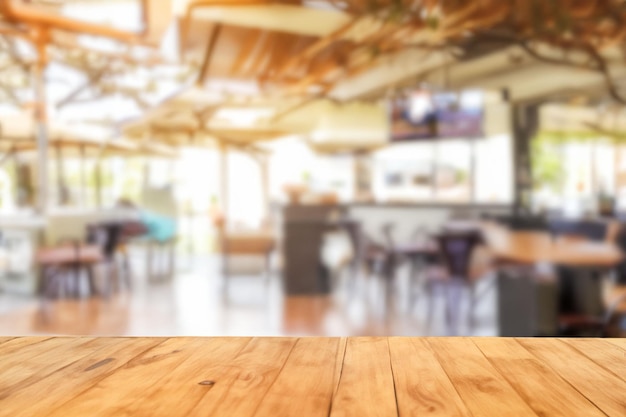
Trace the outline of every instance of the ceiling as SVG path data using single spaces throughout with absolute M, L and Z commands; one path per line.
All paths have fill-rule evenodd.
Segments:
M 24 111 L 34 99 L 27 71 L 38 57 L 32 47 L 25 46 L 28 30 L 44 28 L 49 33 L 48 56 L 55 65 L 80 74 L 73 85 L 51 89 L 48 95 L 50 113 L 65 123 L 75 125 L 75 116 L 110 129 L 110 135 L 121 135 L 136 141 L 157 140 L 170 145 L 229 143 L 246 144 L 297 134 L 318 148 L 375 147 L 387 140 L 386 111 L 379 101 L 402 87 L 424 84 L 438 88 L 506 90 L 512 102 L 547 101 L 605 91 L 604 77 L 597 72 L 549 64 L 530 57 L 521 47 L 473 42 L 471 37 L 448 48 L 419 48 L 412 45 L 435 45 L 438 41 L 433 32 L 406 24 L 402 19 L 383 19 L 338 8 L 335 2 L 240 0 L 211 1 L 201 0 L 35 1 L 9 0 L 2 5 L 0 64 L 8 68 L 0 77 L 0 100 Z M 606 56 L 615 79 L 626 78 L 626 72 L 621 55 L 607 51 Z M 562 51 L 546 50 L 547 56 L 559 57 Z M 94 111 L 79 112 L 92 103 Z M 8 3 L 21 13 L 11 12 Z

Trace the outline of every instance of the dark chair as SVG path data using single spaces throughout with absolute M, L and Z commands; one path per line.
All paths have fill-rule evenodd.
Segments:
M 339 226 L 346 234 L 349 240 L 352 252 L 352 256 L 348 264 L 350 279 L 350 290 L 353 290 L 354 285 L 360 274 L 362 266 L 365 266 L 365 251 L 367 244 L 360 223 L 353 221 L 346 220 L 340 222 Z
M 429 293 L 428 321 L 430 326 L 432 319 L 434 299 L 433 298 L 437 289 L 446 290 L 446 320 L 452 335 L 457 333 L 460 312 L 459 308 L 461 291 L 467 287 L 470 291 L 468 322 L 470 329 L 474 324 L 474 307 L 480 297 L 476 294 L 475 287 L 476 280 L 471 271 L 472 259 L 474 252 L 482 242 L 482 236 L 478 233 L 470 231 L 464 232 L 456 232 L 446 231 L 434 236 L 439 248 L 441 263 L 440 268 L 434 267 L 427 273 L 427 289 Z
M 400 258 L 394 250 L 395 242 L 392 234 L 393 224 L 389 223 L 384 223 L 381 229 L 384 241 L 383 243 L 377 241 L 370 236 L 357 224 L 350 225 L 346 224 L 344 227 L 348 234 L 352 246 L 353 256 L 350 266 L 352 277 L 353 284 L 361 269 L 365 269 L 366 276 L 374 275 L 383 281 L 385 288 L 385 304 L 389 307 L 391 293 L 391 289 L 395 280 L 395 274 Z
M 606 275 L 606 270 L 595 270 L 559 266 L 557 270 L 559 283 L 559 312 L 564 318 L 564 322 L 572 322 L 563 324 L 562 328 L 579 328 L 583 326 L 579 320 L 589 320 L 593 322 L 597 322 L 596 314 L 603 309 L 599 296 L 593 297 L 592 293 L 599 294 L 602 278 Z M 611 231 L 612 223 L 605 220 L 587 219 L 572 219 L 554 218 L 549 220 L 550 233 L 554 236 L 586 240 L 600 242 L 610 240 L 619 242 L 619 238 L 614 235 L 620 235 Z M 619 273 L 619 265 L 615 268 Z M 576 325 L 572 321 L 579 321 Z M 595 303 L 590 301 L 597 300 Z
M 104 222 L 87 225 L 87 243 L 98 245 L 101 249 L 104 257 L 104 263 L 107 270 L 107 277 L 108 293 L 111 293 L 113 281 L 117 290 L 120 286 L 122 280 L 127 288 L 132 289 L 130 263 L 127 251 L 125 249 L 125 244 L 128 239 L 128 235 L 126 231 L 127 224 L 123 222 Z M 117 265 L 119 261 L 122 265 Z
M 618 246 L 622 251 L 622 252 L 626 253 L 626 228 L 621 224 L 618 232 L 617 232 L 615 241 Z M 617 282 L 622 285 L 626 284 L 626 260 L 622 261 L 616 268 L 617 276 Z
M 494 217 L 495 221 L 513 230 L 522 231 L 545 231 L 549 229 L 548 220 L 542 216 L 521 216 L 499 215 Z
M 568 314 L 563 314 L 559 316 L 559 335 L 569 337 L 611 337 L 611 327 L 614 323 L 615 319 L 622 313 L 620 309 L 626 302 L 626 290 L 613 299 L 607 307 L 603 315 Z
M 606 239 L 609 226 L 608 222 L 600 220 L 580 220 L 558 219 L 555 218 L 548 220 L 549 230 L 554 236 L 576 236 L 588 239 L 594 241 L 603 241 Z

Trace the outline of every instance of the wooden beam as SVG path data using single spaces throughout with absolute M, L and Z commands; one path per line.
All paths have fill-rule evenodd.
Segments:
M 230 76 L 235 76 L 240 75 L 247 64 L 249 65 L 251 59 L 256 49 L 258 49 L 260 44 L 264 43 L 268 35 L 268 31 L 262 31 L 260 32 L 255 30 L 250 32 L 246 38 L 242 43 L 242 46 L 237 57 L 231 66 L 230 71 Z
M 221 23 L 216 23 L 211 31 L 211 35 L 208 41 L 207 46 L 201 67 L 198 78 L 196 84 L 199 86 L 203 85 L 207 76 L 215 46 L 216 43 L 221 31 L 222 27 Z
M 95 74 L 90 74 L 88 77 L 88 81 L 78 87 L 68 94 L 63 98 L 56 103 L 56 108 L 59 109 L 63 107 L 68 104 L 84 91 L 95 83 L 102 79 L 109 69 L 109 66 L 106 66 L 98 70 L 97 70 Z
M 378 63 L 381 56 L 387 54 L 387 50 L 394 48 L 401 50 L 403 46 L 397 38 L 403 35 L 409 35 L 418 29 L 413 27 L 401 26 L 394 24 L 387 24 L 384 29 L 371 34 L 362 40 L 355 44 L 349 54 L 345 59 L 346 65 L 335 65 L 335 73 L 336 79 L 321 91 L 327 92 L 337 83 L 339 79 L 356 75 L 372 67 Z M 324 67 L 317 72 L 309 74 L 289 90 L 293 93 L 306 93 L 306 89 L 312 85 L 318 83 L 328 76 L 333 74 L 333 69 Z M 372 56 L 372 50 L 380 51 L 378 56 Z
M 7 0 L 0 3 L 0 10 L 10 22 L 18 22 L 24 25 L 28 26 L 51 29 L 104 37 L 114 39 L 131 44 L 146 44 L 148 43 L 144 33 L 137 33 L 119 30 L 110 26 L 94 24 L 66 17 L 59 14 L 47 12 L 36 6 L 21 1 L 11 0 Z
M 271 59 L 270 53 L 276 46 L 278 42 L 277 38 L 278 34 L 274 33 L 266 32 L 263 42 L 259 42 L 258 46 L 255 50 L 254 55 L 254 60 L 249 65 L 245 75 L 255 78 L 259 77 L 262 72 L 268 67 Z
M 334 42 L 342 37 L 350 31 L 360 20 L 359 18 L 355 18 L 343 26 L 329 35 L 316 41 L 299 54 L 294 56 L 293 58 L 288 61 L 277 70 L 276 76 L 281 77 L 291 70 L 306 62 L 315 55 Z

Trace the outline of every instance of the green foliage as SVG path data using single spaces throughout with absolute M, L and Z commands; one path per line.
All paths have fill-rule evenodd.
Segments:
M 546 186 L 555 190 L 561 190 L 565 177 L 565 172 L 562 160 L 555 151 L 555 146 L 540 140 L 535 139 L 531 143 L 532 180 L 535 188 Z
M 433 16 L 428 16 L 425 21 L 426 24 L 429 29 L 433 30 L 437 30 L 439 26 L 439 20 L 437 17 Z
M 465 170 L 460 170 L 460 169 L 455 171 L 455 180 L 457 184 L 462 184 L 468 182 L 469 178 L 469 173 Z

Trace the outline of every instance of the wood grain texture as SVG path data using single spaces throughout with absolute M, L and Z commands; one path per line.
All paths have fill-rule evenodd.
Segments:
M 200 401 L 217 400 L 213 388 L 217 385 L 222 383 L 221 373 L 225 364 L 231 362 L 251 340 L 250 338 L 232 338 L 227 344 L 218 339 L 200 339 L 197 344 L 195 340 L 188 340 L 188 345 L 182 347 L 191 353 L 185 360 L 174 367 L 154 386 L 144 395 L 145 401 L 134 405 L 132 409 L 132 415 L 169 416 L 173 410 L 182 415 L 190 415 L 192 409 L 196 408 Z M 184 397 L 185 401 L 181 401 Z
M 73 358 L 76 360 L 68 366 L 59 369 L 55 372 L 34 382 L 30 385 L 22 384 L 7 395 L 0 410 L 0 416 L 33 415 L 46 415 L 64 404 L 78 394 L 80 390 L 87 390 L 104 378 L 123 366 L 134 357 L 164 341 L 166 339 L 146 338 L 140 339 L 100 339 L 92 343 L 92 350 L 90 354 L 81 358 Z M 51 362 L 58 367 L 60 362 Z M 73 381 L 69 385 L 68 381 Z M 37 397 L 37 401 L 32 400 Z
M 626 338 L 622 338 L 618 339 L 616 338 L 614 339 L 605 339 L 605 341 L 621 348 L 625 350 L 626 350 Z
M 222 364 L 221 373 L 215 378 L 220 380 L 211 388 L 210 395 L 203 397 L 185 416 L 252 416 L 281 371 L 291 352 L 297 342 L 297 338 L 255 338 L 247 344 L 243 350 L 231 361 Z M 216 339 L 223 343 L 225 339 Z
M 94 348 L 90 345 L 95 340 L 90 338 L 60 339 L 50 339 L 29 345 L 19 347 L 10 354 L 5 354 L 0 357 L 0 367 L 3 377 L 0 381 L 0 400 L 9 396 L 16 387 L 27 385 L 52 373 L 59 368 L 68 365 L 78 358 L 85 356 Z M 17 339 L 14 345 L 10 342 L 6 343 L 16 349 L 15 345 L 21 345 L 21 340 Z
M 607 370 L 617 376 L 626 381 L 626 350 L 623 349 L 613 344 L 605 342 L 604 340 L 590 339 L 581 339 L 573 340 L 563 339 L 563 341 Z
M 521 344 L 534 355 L 549 366 L 583 395 L 609 416 L 626 416 L 626 382 L 597 364 L 569 345 L 558 340 L 550 339 L 518 339 Z
M 231 339 L 227 342 L 217 339 L 203 339 L 172 338 L 168 339 L 131 360 L 116 372 L 101 380 L 96 385 L 77 395 L 62 408 L 48 415 L 51 416 L 79 416 L 83 415 L 98 416 L 121 415 L 169 415 L 172 411 L 192 402 L 193 397 L 189 397 L 189 401 L 181 401 L 181 395 L 186 394 L 193 386 L 203 394 L 205 390 L 198 388 L 197 376 L 187 374 L 194 370 L 199 371 L 195 362 L 198 355 L 211 357 L 219 348 L 225 345 L 227 349 L 233 346 L 237 348 L 246 343 L 238 339 Z M 218 354 L 216 361 L 223 359 Z M 106 403 L 102 401 L 104 395 L 107 399 Z M 117 388 L 121 386 L 127 387 L 123 390 Z M 139 397 L 143 401 L 136 401 Z
M 361 417 L 376 416 L 384 417 L 397 415 L 393 376 L 390 364 L 388 342 L 386 338 L 350 338 L 348 341 L 339 385 L 331 409 L 330 417 L 355 416 Z
M 429 339 L 428 342 L 435 353 L 440 363 L 446 372 L 466 406 L 474 416 L 514 416 L 527 417 L 536 415 L 533 411 L 508 382 L 491 364 L 470 338 L 457 338 L 455 339 Z
M 29 346 L 38 344 L 53 338 L 49 337 L 24 337 L 22 338 L 16 338 L 7 341 L 0 346 L 0 358 L 4 358 L 16 352 Z M 58 340 L 56 343 L 62 344 L 64 340 Z
M 339 384 L 342 372 L 345 355 L 347 347 L 347 340 L 349 339 L 344 337 L 339 340 L 338 347 L 336 355 L 335 364 L 335 369 L 333 381 L 333 399 L 336 394 Z
M 333 366 L 336 362 L 339 343 L 339 339 L 321 338 L 301 338 L 296 344 L 279 375 L 265 395 L 259 408 L 254 415 L 258 417 L 289 416 L 294 416 L 298 415 L 316 417 L 324 417 L 328 416 L 332 400 L 334 387 L 333 383 L 337 368 Z M 289 401 L 285 401 L 285 393 L 289 393 Z
M 217 416 L 263 417 L 268 416 L 434 416 L 568 416 L 572 415 L 622 417 L 626 415 L 625 344 L 622 339 L 389 338 L 136 338 L 39 337 L 3 339 L 0 345 L 0 417 L 42 415 L 57 417 L 86 416 Z
M 595 405 L 582 396 L 566 381 L 550 368 L 529 352 L 514 339 L 484 338 L 474 338 L 474 342 L 488 359 L 524 400 L 539 416 L 579 415 L 600 417 L 605 415 Z
M 446 373 L 439 363 L 428 342 L 424 339 L 398 338 L 390 338 L 389 343 L 391 359 L 391 364 L 393 371 L 399 415 L 404 416 L 471 416 Z
M 16 337 L 0 337 L 0 344 L 7 342 L 15 338 Z

